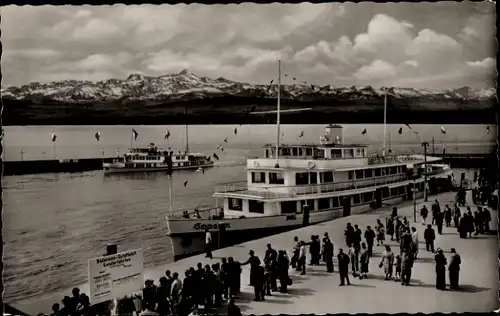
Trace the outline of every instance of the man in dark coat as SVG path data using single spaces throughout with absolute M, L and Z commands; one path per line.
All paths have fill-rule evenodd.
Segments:
M 444 218 L 444 214 L 443 213 L 439 211 L 440 212 L 436 213 L 435 221 L 436 227 L 437 225 L 438 234 L 442 235 L 442 231 Z
M 445 290 L 446 288 L 446 268 L 447 260 L 443 253 L 442 249 L 438 248 L 437 250 L 437 254 L 435 256 L 436 268 L 435 266 L 436 278 L 436 289 L 441 290 Z
M 271 287 L 272 291 L 277 291 L 276 272 L 277 257 L 278 255 L 277 251 L 272 248 L 271 244 L 267 244 L 267 248 L 265 255 L 264 263 L 265 263 L 267 271 L 269 274 L 269 282 L 270 280 L 269 286 Z
M 459 228 L 458 226 L 459 237 L 463 239 L 467 238 L 468 228 L 468 221 L 467 214 L 463 214 L 459 221 Z
M 355 249 L 360 249 L 361 245 L 362 237 L 362 232 L 359 228 L 358 225 L 355 224 L 354 226 L 353 241 L 353 245 Z
M 368 251 L 368 256 L 371 257 L 373 256 L 373 246 L 376 236 L 375 232 L 371 229 L 371 226 L 367 226 L 367 228 L 364 235 L 367 245 Z
M 434 229 L 433 229 L 431 224 L 429 224 L 424 232 L 424 239 L 426 243 L 426 250 L 429 251 L 434 252 L 434 247 L 435 233 Z
M 412 253 L 412 240 L 410 230 L 409 228 L 406 228 L 404 232 L 401 236 L 400 245 L 400 253 L 402 254 L 405 252 Z
M 229 297 L 232 297 L 239 293 L 239 289 L 240 277 L 241 271 L 238 271 L 241 269 L 237 263 L 236 263 L 232 257 L 228 257 L 227 274 L 227 280 L 229 291 Z
M 402 255 L 402 268 L 401 281 L 401 285 L 406 285 L 406 286 L 410 284 L 411 277 L 413 264 L 413 255 L 409 252 L 404 252 Z
M 325 258 L 327 270 L 328 273 L 333 273 L 334 269 L 333 259 L 334 253 L 334 246 L 332 242 L 328 239 L 325 240 L 324 249 L 324 253 L 323 253 Z
M 387 221 L 387 229 L 386 233 L 391 237 L 391 242 L 394 238 L 394 234 L 395 230 L 394 224 L 394 220 L 393 218 L 389 218 Z
M 448 268 L 449 272 L 450 288 L 453 289 L 458 289 L 459 287 L 459 275 L 461 260 L 460 255 L 457 254 L 455 248 L 451 248 L 451 253 L 450 262 Z
M 346 228 L 344 232 L 345 239 L 347 247 L 349 247 L 352 245 L 353 241 L 354 229 L 351 224 L 352 223 L 347 223 Z
M 290 280 L 288 272 L 289 268 L 289 261 L 284 250 L 280 250 L 278 254 L 277 267 L 277 275 L 279 279 L 280 283 L 280 293 L 288 293 L 287 288 L 289 284 L 289 280 Z
M 489 224 L 491 221 L 492 220 L 490 211 L 486 208 L 483 209 L 483 210 L 484 232 L 489 233 L 490 231 L 490 224 Z
M 337 257 L 339 266 L 339 270 L 340 282 L 339 286 L 341 286 L 345 285 L 345 281 L 347 281 L 347 284 L 350 285 L 350 281 L 348 275 L 349 266 L 350 260 L 348 256 L 344 253 L 342 248 L 340 248 Z
M 396 240 L 398 242 L 400 241 L 401 229 L 402 231 L 403 224 L 399 218 L 396 218 L 395 226 L 395 230 Z
M 457 204 L 455 204 L 454 209 L 453 220 L 454 218 L 454 225 L 457 229 L 458 233 L 459 231 L 459 222 L 461 217 L 461 213 L 460 209 Z
M 483 223 L 482 217 L 482 213 L 481 208 L 478 208 L 474 214 L 474 223 L 475 231 L 474 235 L 478 235 L 478 234 L 482 233 Z
M 322 253 L 322 261 L 325 262 L 326 262 L 326 258 L 324 254 L 324 249 L 326 241 L 327 240 L 329 240 L 329 237 L 327 232 L 325 232 L 324 235 L 324 237 L 322 241 L 323 248 Z
M 447 205 L 445 205 L 444 216 L 445 221 L 446 225 L 446 227 L 450 227 L 451 226 L 452 216 L 452 212 L 451 208 Z
M 432 224 L 434 224 L 436 223 L 437 215 L 441 212 L 439 203 L 437 199 L 436 199 L 434 203 L 432 205 Z
M 253 281 L 255 281 L 257 277 L 257 272 L 256 268 L 260 266 L 261 262 L 259 258 L 258 257 L 254 255 L 254 251 L 250 249 L 249 254 L 249 259 L 245 262 L 240 265 L 245 265 L 250 264 L 250 286 L 254 286 L 257 284 Z

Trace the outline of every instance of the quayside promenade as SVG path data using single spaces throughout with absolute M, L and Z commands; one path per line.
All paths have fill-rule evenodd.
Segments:
M 406 216 L 411 225 L 418 229 L 420 243 L 419 256 L 413 267 L 410 286 L 401 286 L 400 282 L 384 281 L 383 269 L 379 268 L 383 246 L 374 246 L 374 255 L 369 264 L 369 278 L 361 280 L 350 276 L 352 285 L 339 287 L 338 265 L 334 258 L 335 270 L 333 274 L 327 273 L 325 264 L 312 267 L 307 265 L 307 275 L 300 275 L 295 270 L 290 272 L 293 283 L 287 294 L 275 293 L 263 302 L 253 302 L 253 288 L 248 286 L 249 274 L 249 266 L 243 266 L 242 281 L 242 295 L 236 301 L 243 314 L 261 314 L 387 313 L 406 312 L 410 313 L 451 312 L 486 312 L 498 309 L 498 240 L 495 234 L 481 235 L 466 239 L 460 239 L 455 227 L 443 227 L 443 235 L 436 234 L 435 246 L 442 248 L 449 262 L 450 248 L 455 248 L 461 257 L 460 285 L 462 289 L 458 291 L 438 291 L 435 287 L 435 272 L 434 254 L 425 251 L 424 227 L 421 223 L 419 214 L 423 200 L 419 199 L 417 205 L 417 224 L 413 223 L 413 205 L 407 202 L 399 208 L 399 216 Z M 335 256 L 339 248 L 345 249 L 344 230 L 347 223 L 357 224 L 364 231 L 368 225 L 374 227 L 377 218 L 382 218 L 383 224 L 391 206 L 367 214 L 355 215 L 222 249 L 213 252 L 214 259 L 210 260 L 201 255 L 146 270 L 143 278 L 157 281 L 167 269 L 181 273 L 190 267 L 195 267 L 198 262 L 209 264 L 220 262 L 220 258 L 232 256 L 240 262 L 247 261 L 249 250 L 254 250 L 257 256 L 262 259 L 268 242 L 274 249 L 291 251 L 294 245 L 293 236 L 308 242 L 313 234 L 322 236 L 327 231 L 335 247 Z M 64 295 L 70 295 L 71 288 L 45 296 L 11 304 L 17 308 L 32 315 L 42 312 L 49 313 L 52 303 L 60 301 Z M 456 193 L 444 193 L 436 196 L 430 196 L 426 205 L 430 210 L 432 201 L 439 199 L 442 210 L 446 204 L 452 206 Z M 494 229 L 499 225 L 496 211 L 489 208 L 491 213 L 492 221 L 489 226 Z M 399 245 L 386 236 L 386 243 L 391 245 L 394 253 L 399 253 Z M 477 208 L 472 205 L 469 191 L 467 202 L 473 211 Z M 88 284 L 78 286 L 83 292 L 88 293 Z M 448 274 L 445 279 L 449 285 Z

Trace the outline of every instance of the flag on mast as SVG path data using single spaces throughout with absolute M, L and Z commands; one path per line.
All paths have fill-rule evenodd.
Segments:
M 132 129 L 132 132 L 134 141 L 136 141 L 139 135 L 139 133 L 134 129 Z
M 98 142 L 100 141 L 100 133 L 98 130 L 95 134 L 95 137 Z
M 165 135 L 164 134 L 164 139 L 167 139 L 168 140 L 171 135 L 169 130 L 167 128 Z
M 56 136 L 55 132 L 53 132 L 51 138 L 52 142 L 55 142 L 57 138 L 57 134 Z
M 442 134 L 446 134 L 446 130 L 445 130 L 444 126 L 441 126 L 441 132 Z
M 403 129 L 401 126 L 398 131 L 399 134 L 402 134 L 403 130 Z

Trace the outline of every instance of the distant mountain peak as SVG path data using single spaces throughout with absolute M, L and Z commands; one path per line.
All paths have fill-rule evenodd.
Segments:
M 71 103 L 86 102 L 101 102 L 118 100 L 163 102 L 180 101 L 217 97 L 276 98 L 277 92 L 277 85 L 269 86 L 265 84 L 252 84 L 234 81 L 221 77 L 214 79 L 207 77 L 200 77 L 188 69 L 184 69 L 178 73 L 173 73 L 155 77 L 133 72 L 125 79 L 110 79 L 97 82 L 72 80 L 65 80 L 49 83 L 40 83 L 36 82 L 18 87 L 3 87 L 1 97 L 16 100 L 27 100 L 40 99 Z M 313 88 L 309 85 L 283 85 L 281 98 L 286 99 L 308 102 L 321 100 L 326 101 L 355 101 L 366 102 L 370 104 L 379 104 L 385 92 L 380 88 L 374 88 L 370 85 L 343 87 L 336 87 L 332 85 L 321 86 L 314 83 Z M 439 91 L 424 89 L 390 87 L 388 91 L 388 98 L 395 99 L 416 100 L 429 100 L 434 103 L 442 100 L 459 104 L 469 100 L 476 101 L 491 100 L 495 98 L 496 92 L 495 88 L 481 89 L 475 89 L 465 86 L 455 89 L 450 89 Z

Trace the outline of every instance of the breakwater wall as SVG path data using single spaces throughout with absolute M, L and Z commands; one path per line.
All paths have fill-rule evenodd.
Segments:
M 31 174 L 54 173 L 74 173 L 97 170 L 102 170 L 102 163 L 112 161 L 115 157 L 106 157 L 104 158 L 88 158 L 76 159 L 44 160 L 4 161 L 2 167 L 4 176 Z M 489 166 L 490 161 L 496 162 L 495 158 L 493 153 L 493 161 L 490 154 L 447 154 L 443 156 L 439 155 L 434 155 L 437 157 L 442 157 L 445 163 L 449 164 L 454 168 L 479 168 L 486 167 L 485 160 Z
M 14 161 L 7 161 L 3 162 L 2 170 L 4 176 L 31 174 L 54 173 L 73 173 L 97 170 L 103 170 L 102 162 L 111 162 L 113 158 L 84 158 L 82 159 L 71 159 L 49 160 L 36 160 Z

